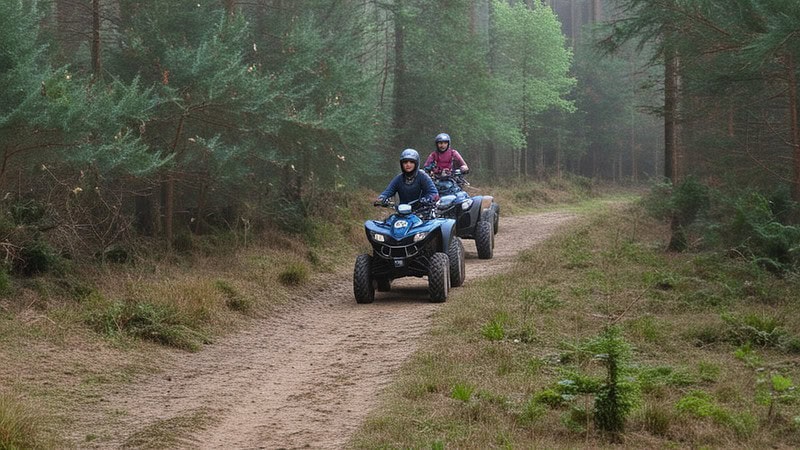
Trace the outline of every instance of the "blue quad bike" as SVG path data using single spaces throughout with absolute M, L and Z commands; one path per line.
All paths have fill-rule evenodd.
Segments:
M 474 239 L 479 259 L 489 259 L 493 258 L 494 238 L 499 228 L 500 207 L 494 200 L 493 196 L 486 195 L 470 196 L 464 189 L 468 184 L 460 170 L 456 170 L 451 173 L 436 176 L 433 181 L 441 197 L 437 205 L 437 217 L 454 219 L 456 223 L 457 236 L 467 239 Z
M 369 220 L 365 222 L 365 230 L 368 240 L 372 246 L 372 254 L 364 254 L 358 255 L 355 262 L 353 279 L 354 295 L 357 303 L 373 303 L 376 291 L 390 291 L 392 281 L 398 278 L 411 276 L 428 278 L 428 288 L 431 302 L 445 302 L 450 288 L 463 285 L 465 277 L 464 245 L 455 233 L 455 223 L 454 219 L 434 218 L 434 205 L 420 206 L 413 212 L 411 204 L 402 204 L 396 205 L 389 203 L 375 203 L 376 206 L 394 207 L 396 211 L 383 221 Z

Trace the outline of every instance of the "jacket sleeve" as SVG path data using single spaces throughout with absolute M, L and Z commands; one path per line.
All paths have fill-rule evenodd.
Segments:
M 422 167 L 423 169 L 433 164 L 434 164 L 435 158 L 435 152 L 432 152 L 427 158 L 425 161 L 425 162 Z
M 454 158 L 458 165 L 457 167 L 454 163 L 453 168 L 461 167 L 462 166 L 466 165 L 466 163 L 460 153 L 454 149 L 453 150 Z
M 403 175 L 398 175 L 391 180 L 387 187 L 379 196 L 380 197 L 387 199 L 391 198 L 397 191 L 399 178 Z
M 430 176 L 423 172 L 420 173 L 421 178 L 420 182 L 422 183 L 422 197 L 426 198 L 432 202 L 435 202 L 439 197 L 438 192 L 432 179 Z

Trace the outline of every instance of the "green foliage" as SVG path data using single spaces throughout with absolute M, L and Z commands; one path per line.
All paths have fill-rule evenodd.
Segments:
M 786 348 L 791 338 L 779 319 L 765 314 L 745 314 L 737 315 L 726 313 L 721 314 L 722 320 L 728 325 L 729 329 L 730 340 L 737 345 L 749 344 L 763 347 Z
M 651 392 L 662 386 L 677 387 L 689 386 L 696 383 L 696 378 L 691 374 L 684 370 L 677 370 L 668 366 L 658 366 L 660 367 L 643 368 L 636 373 L 637 382 L 642 392 Z
M 773 374 L 769 376 L 762 374 L 757 378 L 756 402 L 762 405 L 768 406 L 767 416 L 770 421 L 777 413 L 780 404 L 786 405 L 795 403 L 800 397 L 797 388 L 791 378 L 778 374 Z
M 677 402 L 676 407 L 678 411 L 698 417 L 703 418 L 710 418 L 715 422 L 730 427 L 739 435 L 743 437 L 750 436 L 755 430 L 757 426 L 757 420 L 746 412 L 732 413 L 718 404 L 711 395 L 703 391 L 693 391 L 683 397 Z
M 536 124 L 526 122 L 551 108 L 555 110 L 574 111 L 574 103 L 565 97 L 575 84 L 576 80 L 568 75 L 572 61 L 572 53 L 566 46 L 557 17 L 551 9 L 538 2 L 531 6 L 524 3 L 517 3 L 512 6 L 505 2 L 494 0 L 492 5 L 494 16 L 494 26 L 493 35 L 495 40 L 494 57 L 493 93 L 499 100 L 494 114 L 498 125 L 492 134 L 499 147 L 522 148 L 527 146 L 531 137 L 528 133 Z
M 730 249 L 772 272 L 779 273 L 798 270 L 800 263 L 800 226 L 783 223 L 779 220 L 790 218 L 798 207 L 779 193 L 770 197 L 754 191 L 746 191 L 742 193 L 713 191 L 698 182 L 695 178 L 690 177 L 673 189 L 669 184 L 656 185 L 642 201 L 643 207 L 654 217 L 670 221 L 672 233 L 669 249 L 682 250 L 688 247 L 689 233 L 703 238 L 699 240 L 702 246 L 726 251 Z
M 607 372 L 605 383 L 596 394 L 594 416 L 595 422 L 601 430 L 613 433 L 618 433 L 624 430 L 625 420 L 638 401 L 639 392 L 636 385 L 627 376 L 628 369 L 627 364 L 630 352 L 630 346 L 624 339 L 619 328 L 615 327 L 609 327 L 595 340 L 589 344 L 588 348 L 596 354 L 596 358 L 606 366 Z
M 453 386 L 451 393 L 451 397 L 455 399 L 463 402 L 468 403 L 472 397 L 474 391 L 474 387 L 468 384 L 464 383 L 458 383 Z
M 800 268 L 800 226 L 780 223 L 773 209 L 773 205 L 764 195 L 754 192 L 748 192 L 730 199 L 721 205 L 718 215 L 727 215 L 731 219 L 723 221 L 717 229 L 723 244 L 732 247 L 758 264 L 774 272 L 794 271 Z M 781 216 L 786 216 L 786 206 L 778 206 Z
M 694 177 L 688 177 L 676 186 L 670 199 L 670 215 L 672 220 L 677 221 L 678 226 L 686 227 L 692 224 L 698 216 L 709 207 L 710 200 L 708 187 L 702 184 Z
M 19 252 L 18 259 L 14 261 L 14 271 L 22 275 L 28 277 L 45 273 L 55 269 L 58 265 L 60 259 L 49 244 L 40 240 L 36 240 L 26 244 Z
M 505 325 L 508 318 L 503 314 L 498 314 L 491 320 L 482 326 L 481 331 L 481 335 L 485 338 L 491 341 L 498 341 L 504 339 L 507 333 Z

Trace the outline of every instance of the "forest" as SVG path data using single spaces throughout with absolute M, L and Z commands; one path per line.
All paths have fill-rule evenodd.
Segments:
M 800 270 L 800 128 L 797 97 L 800 50 L 800 1 L 773 0 L 2 0 L 0 8 L 0 312 L 0 448 L 211 446 L 215 421 L 233 425 L 226 437 L 250 444 L 316 448 L 302 430 L 274 425 L 292 407 L 323 436 L 320 445 L 372 448 L 750 447 L 799 447 L 800 317 L 795 314 Z M 414 147 L 424 158 L 444 131 L 469 165 L 470 190 L 493 195 L 502 207 L 492 262 L 462 247 L 468 281 L 444 304 L 428 305 L 426 290 L 400 285 L 369 306 L 353 302 L 352 260 L 367 247 L 362 220 L 379 216 L 371 202 L 396 173 L 401 151 Z M 289 397 L 272 418 L 261 412 L 284 393 Z
M 348 0 L 163 2 L 123 0 L 14 0 L 1 5 L 2 26 L 0 144 L 4 221 L 27 226 L 2 232 L 8 260 L 17 262 L 17 273 L 39 270 L 25 253 L 53 245 L 73 255 L 107 253 L 134 236 L 153 237 L 171 247 L 181 235 L 276 224 L 286 229 L 301 227 L 305 216 L 336 194 L 362 187 L 378 188 L 395 170 L 398 152 L 409 147 L 429 153 L 434 135 L 445 130 L 473 167 L 476 178 L 500 182 L 570 176 L 632 184 L 697 176 L 705 183 L 787 192 L 794 201 L 800 199 L 800 141 L 798 137 L 796 64 L 798 5 L 773 1 L 661 1 L 569 2 L 454 0 L 445 2 Z

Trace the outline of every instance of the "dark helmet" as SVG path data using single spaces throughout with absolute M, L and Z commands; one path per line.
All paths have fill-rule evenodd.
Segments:
M 435 137 L 435 141 L 436 149 L 441 152 L 445 151 L 450 148 L 450 143 L 451 141 L 450 136 L 446 133 L 440 133 Z M 439 148 L 438 145 L 439 142 L 447 142 L 448 144 L 446 148 L 442 149 Z
M 419 168 L 420 158 L 419 154 L 416 150 L 411 148 L 407 148 L 401 153 L 400 158 L 400 162 L 401 170 L 402 172 L 402 163 L 409 160 L 414 161 L 415 171 Z

